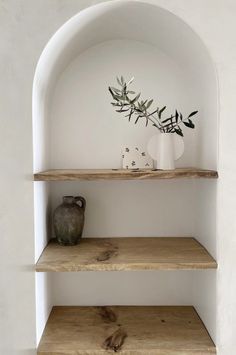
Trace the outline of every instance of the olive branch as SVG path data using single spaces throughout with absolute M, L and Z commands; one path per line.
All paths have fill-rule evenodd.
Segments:
M 167 118 L 163 118 L 163 113 L 167 107 L 165 106 L 161 108 L 157 107 L 154 110 L 150 108 L 153 104 L 153 99 L 149 100 L 140 100 L 141 93 L 136 94 L 134 91 L 129 90 L 129 85 L 133 82 L 134 78 L 131 78 L 127 83 L 124 79 L 122 75 L 121 78 L 117 78 L 117 82 L 120 88 L 110 87 L 109 85 L 109 91 L 114 101 L 110 103 L 116 108 L 116 112 L 122 113 L 126 113 L 125 115 L 130 122 L 133 115 L 135 118 L 135 125 L 141 119 L 145 119 L 145 124 L 146 126 L 150 123 L 159 130 L 163 133 L 176 133 L 183 137 L 183 133 L 182 129 L 180 125 L 184 124 L 188 128 L 194 129 L 195 125 L 190 118 L 197 114 L 199 111 L 194 111 L 190 113 L 187 117 L 183 117 L 182 113 L 176 110 L 174 114 Z

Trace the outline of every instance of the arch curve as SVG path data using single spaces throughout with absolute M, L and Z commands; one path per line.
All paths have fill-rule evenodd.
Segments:
M 49 146 L 48 127 L 48 108 L 55 85 L 62 72 L 76 57 L 90 48 L 106 41 L 117 39 L 137 41 L 149 44 L 158 48 L 183 68 L 190 73 L 193 81 L 197 81 L 199 94 L 201 92 L 204 109 L 204 117 L 208 117 L 202 125 L 199 143 L 201 147 L 197 153 L 199 164 L 203 167 L 216 168 L 216 147 L 217 127 L 215 120 L 217 116 L 217 92 L 216 77 L 213 63 L 203 42 L 195 32 L 182 20 L 175 15 L 157 6 L 139 1 L 125 0 L 115 0 L 90 7 L 80 12 L 65 23 L 51 38 L 43 51 L 38 63 L 35 74 L 33 86 L 33 139 L 34 161 L 34 172 L 51 167 L 48 155 Z M 210 143 L 205 130 L 213 124 L 215 131 L 211 134 Z

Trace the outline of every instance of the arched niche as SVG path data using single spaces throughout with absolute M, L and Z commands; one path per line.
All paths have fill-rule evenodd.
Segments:
M 135 76 L 134 90 L 141 90 L 144 97 L 154 98 L 158 105 L 167 105 L 171 110 L 177 108 L 188 114 L 193 109 L 199 109 L 199 114 L 196 120 L 196 131 L 185 130 L 185 154 L 177 164 L 217 169 L 217 81 L 213 62 L 203 42 L 188 25 L 175 15 L 157 6 L 137 1 L 119 0 L 104 3 L 85 9 L 65 23 L 52 37 L 45 48 L 37 65 L 33 86 L 33 131 L 34 173 L 49 168 L 102 168 L 119 167 L 119 158 L 121 145 L 128 142 L 145 143 L 155 132 L 152 127 L 144 128 L 142 124 L 136 126 L 121 119 L 111 106 L 107 86 L 113 83 L 116 75 Z M 215 187 L 207 181 L 194 184 L 190 181 L 170 182 L 166 181 L 158 184 L 145 182 L 145 189 L 138 183 L 117 184 L 115 189 L 110 184 L 95 186 L 80 185 L 80 192 L 96 198 L 87 217 L 96 221 L 84 229 L 91 235 L 98 233 L 124 235 L 135 235 L 136 231 L 141 234 L 150 235 L 197 235 L 202 243 L 215 255 L 216 244 L 215 235 Z M 170 288 L 160 296 L 157 283 L 155 291 L 155 300 L 150 301 L 149 295 L 140 292 L 140 303 L 173 303 L 171 285 L 175 285 L 176 304 L 195 304 L 211 335 L 215 336 L 215 278 L 205 281 L 204 295 L 200 293 L 202 282 L 202 275 L 196 281 L 190 273 L 180 273 L 168 276 Z M 37 275 L 36 286 L 37 316 L 37 333 L 39 339 L 51 308 L 55 301 L 55 292 L 49 288 L 51 284 L 62 290 L 56 301 L 60 304 L 74 304 L 79 294 L 78 288 L 69 274 L 64 281 L 59 275 Z M 38 258 L 50 237 L 50 223 L 47 223 L 50 207 L 54 208 L 62 194 L 74 193 L 77 185 L 56 184 L 49 187 L 47 183 L 37 181 L 35 188 L 35 258 Z M 140 204 L 140 198 L 149 209 L 149 219 L 145 217 Z M 131 194 L 134 198 L 127 207 L 122 196 Z M 74 294 L 63 294 L 64 283 L 68 288 L 73 285 Z M 105 193 L 108 197 L 104 211 L 99 204 Z M 166 276 L 159 272 L 159 284 L 166 285 Z M 103 294 L 96 293 L 107 305 L 113 300 L 103 298 Z M 132 211 L 136 221 L 135 227 L 132 218 L 125 212 Z M 80 279 L 81 286 L 88 287 L 86 279 Z M 145 281 L 151 282 L 150 276 L 145 275 Z M 114 201 L 121 202 L 114 210 Z M 155 221 L 156 225 L 149 223 L 151 219 Z M 107 212 L 106 225 L 103 219 Z M 95 280 L 96 276 L 92 275 L 90 281 Z M 169 224 L 169 214 L 173 216 Z M 122 298 L 117 294 L 117 302 Z M 160 220 L 157 219 L 158 214 L 162 216 Z M 106 282 L 110 283 L 108 274 Z M 127 303 L 125 297 L 122 302 Z
M 184 156 L 178 164 L 216 169 L 217 159 L 217 86 L 214 66 L 206 48 L 201 40 L 187 24 L 173 14 L 154 5 L 136 1 L 118 0 L 104 3 L 85 9 L 65 23 L 55 34 L 48 43 L 41 56 L 36 69 L 33 88 L 33 125 L 34 147 L 34 172 L 47 168 L 106 167 L 118 167 L 120 145 L 135 138 L 138 144 L 142 138 L 145 143 L 151 135 L 156 133 L 153 127 L 145 130 L 141 123 L 136 127 L 121 120 L 111 107 L 107 86 L 113 83 L 116 75 L 135 76 L 134 89 L 141 90 L 144 97 L 153 97 L 158 106 L 167 105 L 170 112 L 176 108 L 181 109 L 186 115 L 193 109 L 200 109 L 196 122 L 197 129 L 193 132 L 186 130 L 185 137 L 186 148 Z M 87 158 L 84 147 L 87 140 L 89 152 Z M 78 151 L 77 159 L 71 159 Z M 110 150 L 108 158 L 106 150 Z M 95 157 L 91 158 L 94 151 Z

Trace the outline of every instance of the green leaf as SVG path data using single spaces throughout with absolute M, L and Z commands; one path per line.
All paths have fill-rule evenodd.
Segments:
M 128 119 L 130 122 L 131 118 L 132 114 L 133 114 L 133 110 L 131 109 L 129 114 L 128 117 L 129 117 Z
M 147 110 L 151 105 L 153 103 L 153 99 L 149 101 L 148 100 L 146 107 Z
M 183 122 L 186 127 L 194 129 L 195 127 L 195 126 L 191 120 L 187 121 L 189 122 Z
M 135 123 L 136 125 L 140 117 L 140 115 L 136 118 Z
M 124 85 L 125 81 L 123 76 L 121 76 L 121 84 Z
M 112 96 L 113 96 L 113 92 L 111 88 L 112 87 L 108 87 L 108 89 Z
M 142 102 L 142 106 L 146 106 L 145 105 L 147 102 L 147 100 L 146 100 Z
M 117 77 L 116 76 L 117 81 L 120 86 L 122 86 L 122 84 L 119 78 Z
M 139 98 L 141 94 L 140 92 L 134 99 L 130 101 L 131 104 L 135 103 Z
M 115 111 L 121 113 L 122 112 L 126 112 L 130 110 L 128 109 L 119 109 L 121 110 L 117 110 Z
M 198 111 L 194 111 L 191 113 L 190 114 L 188 117 L 189 118 L 193 116 L 198 113 Z
M 183 122 L 184 125 L 189 128 L 192 128 L 190 124 L 187 122 Z
M 166 108 L 166 106 L 165 106 L 159 111 L 158 115 L 160 119 L 163 112 Z
M 176 133 L 181 136 L 183 137 L 183 133 L 180 127 L 176 128 L 175 129 L 175 133 Z
M 121 104 L 117 103 L 115 103 L 111 102 L 111 105 L 116 106 L 121 106 Z
M 135 94 L 135 92 L 133 91 L 127 91 L 128 94 Z
M 122 91 L 114 87 L 111 87 L 111 89 L 117 93 L 120 93 Z
M 111 88 L 112 87 L 107 88 L 109 89 L 109 91 L 111 94 L 114 100 L 119 101 L 119 97 L 118 99 L 117 95 L 115 95 Z
M 178 123 L 179 114 L 177 110 L 175 112 L 176 123 Z
M 134 78 L 133 76 L 129 81 L 128 80 L 127 86 L 131 84 L 133 82 Z

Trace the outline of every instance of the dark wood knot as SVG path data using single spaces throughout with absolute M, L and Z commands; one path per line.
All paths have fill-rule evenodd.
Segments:
M 124 343 L 126 336 L 127 338 L 127 333 L 122 329 L 120 328 L 117 330 L 110 336 L 104 341 L 103 346 L 106 350 L 114 350 L 112 351 L 117 352 L 122 349 L 121 348 Z
M 116 255 L 116 250 L 107 250 L 103 252 L 98 255 L 96 259 L 97 261 L 101 261 L 100 262 L 109 260 L 112 256 Z
M 117 318 L 117 316 L 113 311 L 111 308 L 107 307 L 99 307 L 99 313 L 103 320 L 105 321 L 112 322 L 116 322 Z

